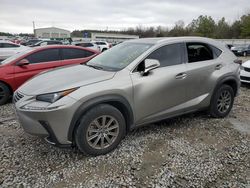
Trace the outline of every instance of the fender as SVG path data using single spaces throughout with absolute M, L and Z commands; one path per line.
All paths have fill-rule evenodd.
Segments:
M 229 74 L 227 74 L 225 75 L 217 81 L 216 86 L 214 88 L 213 93 L 212 97 L 213 96 L 215 92 L 223 83 L 227 82 L 232 81 L 236 84 L 236 88 L 232 88 L 237 90 L 234 90 L 235 94 L 235 96 L 236 96 L 239 90 L 240 85 L 240 81 L 238 77 L 235 75 Z
M 124 116 L 128 130 L 132 129 L 133 126 L 134 128 L 134 117 L 132 109 L 128 101 L 123 96 L 117 95 L 106 95 L 98 97 L 89 100 L 85 102 L 78 108 L 73 117 L 71 121 L 68 133 L 68 139 L 69 141 L 73 141 L 73 137 L 74 131 L 79 122 L 80 118 L 83 115 L 90 109 L 95 106 L 99 104 L 104 104 L 102 103 L 110 104 L 116 107 L 117 106 L 113 104 L 120 104 L 118 105 L 122 108 L 123 112 L 121 112 Z

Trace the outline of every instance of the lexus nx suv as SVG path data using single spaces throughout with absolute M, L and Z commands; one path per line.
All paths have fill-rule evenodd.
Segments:
M 131 40 L 124 42 L 93 58 L 88 63 L 54 70 L 38 75 L 21 86 L 14 94 L 14 101 L 17 114 L 21 124 L 26 132 L 43 137 L 50 143 L 57 146 L 74 146 L 87 155 L 100 155 L 105 154 L 116 148 L 127 132 L 141 125 L 159 121 L 168 118 L 200 110 L 207 110 L 212 117 L 221 118 L 227 116 L 231 109 L 240 84 L 239 72 L 240 74 L 239 62 L 234 54 L 223 44 L 207 38 L 191 37 L 179 37 L 175 38 L 151 38 Z

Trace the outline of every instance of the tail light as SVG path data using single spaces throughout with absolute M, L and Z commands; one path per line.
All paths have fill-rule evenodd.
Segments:
M 112 46 L 112 44 L 109 44 L 109 48 L 113 47 Z
M 233 61 L 235 62 L 234 63 L 241 65 L 242 64 L 242 60 L 238 59 L 237 59 Z

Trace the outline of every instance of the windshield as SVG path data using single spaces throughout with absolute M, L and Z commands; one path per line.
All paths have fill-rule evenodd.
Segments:
M 149 49 L 152 45 L 153 44 L 137 43 L 125 42 L 116 46 L 97 56 L 88 62 L 86 65 L 91 66 L 99 67 L 101 69 L 111 71 L 118 71 L 126 67 L 127 66 L 143 53 Z
M 28 49 L 21 52 L 15 54 L 1 62 L 0 61 L 0 65 L 2 65 L 7 64 L 16 59 L 22 56 L 27 53 L 31 52 L 31 51 L 35 49 L 30 48 L 32 49 Z

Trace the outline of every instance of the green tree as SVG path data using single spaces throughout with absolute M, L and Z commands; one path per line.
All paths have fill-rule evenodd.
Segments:
M 223 39 L 224 38 L 228 38 L 232 37 L 230 35 L 230 27 L 228 23 L 226 22 L 224 17 L 221 19 L 220 19 L 216 25 L 215 30 L 215 38 Z
M 215 29 L 216 25 L 214 20 L 213 20 L 211 16 L 201 16 L 203 15 L 199 16 L 197 20 L 194 23 L 198 24 L 194 27 L 196 27 L 195 33 L 196 33 L 201 36 L 206 37 L 208 37 L 213 38 L 214 36 Z
M 241 37 L 246 38 L 250 38 L 250 14 L 246 15 L 245 15 L 241 17 Z

